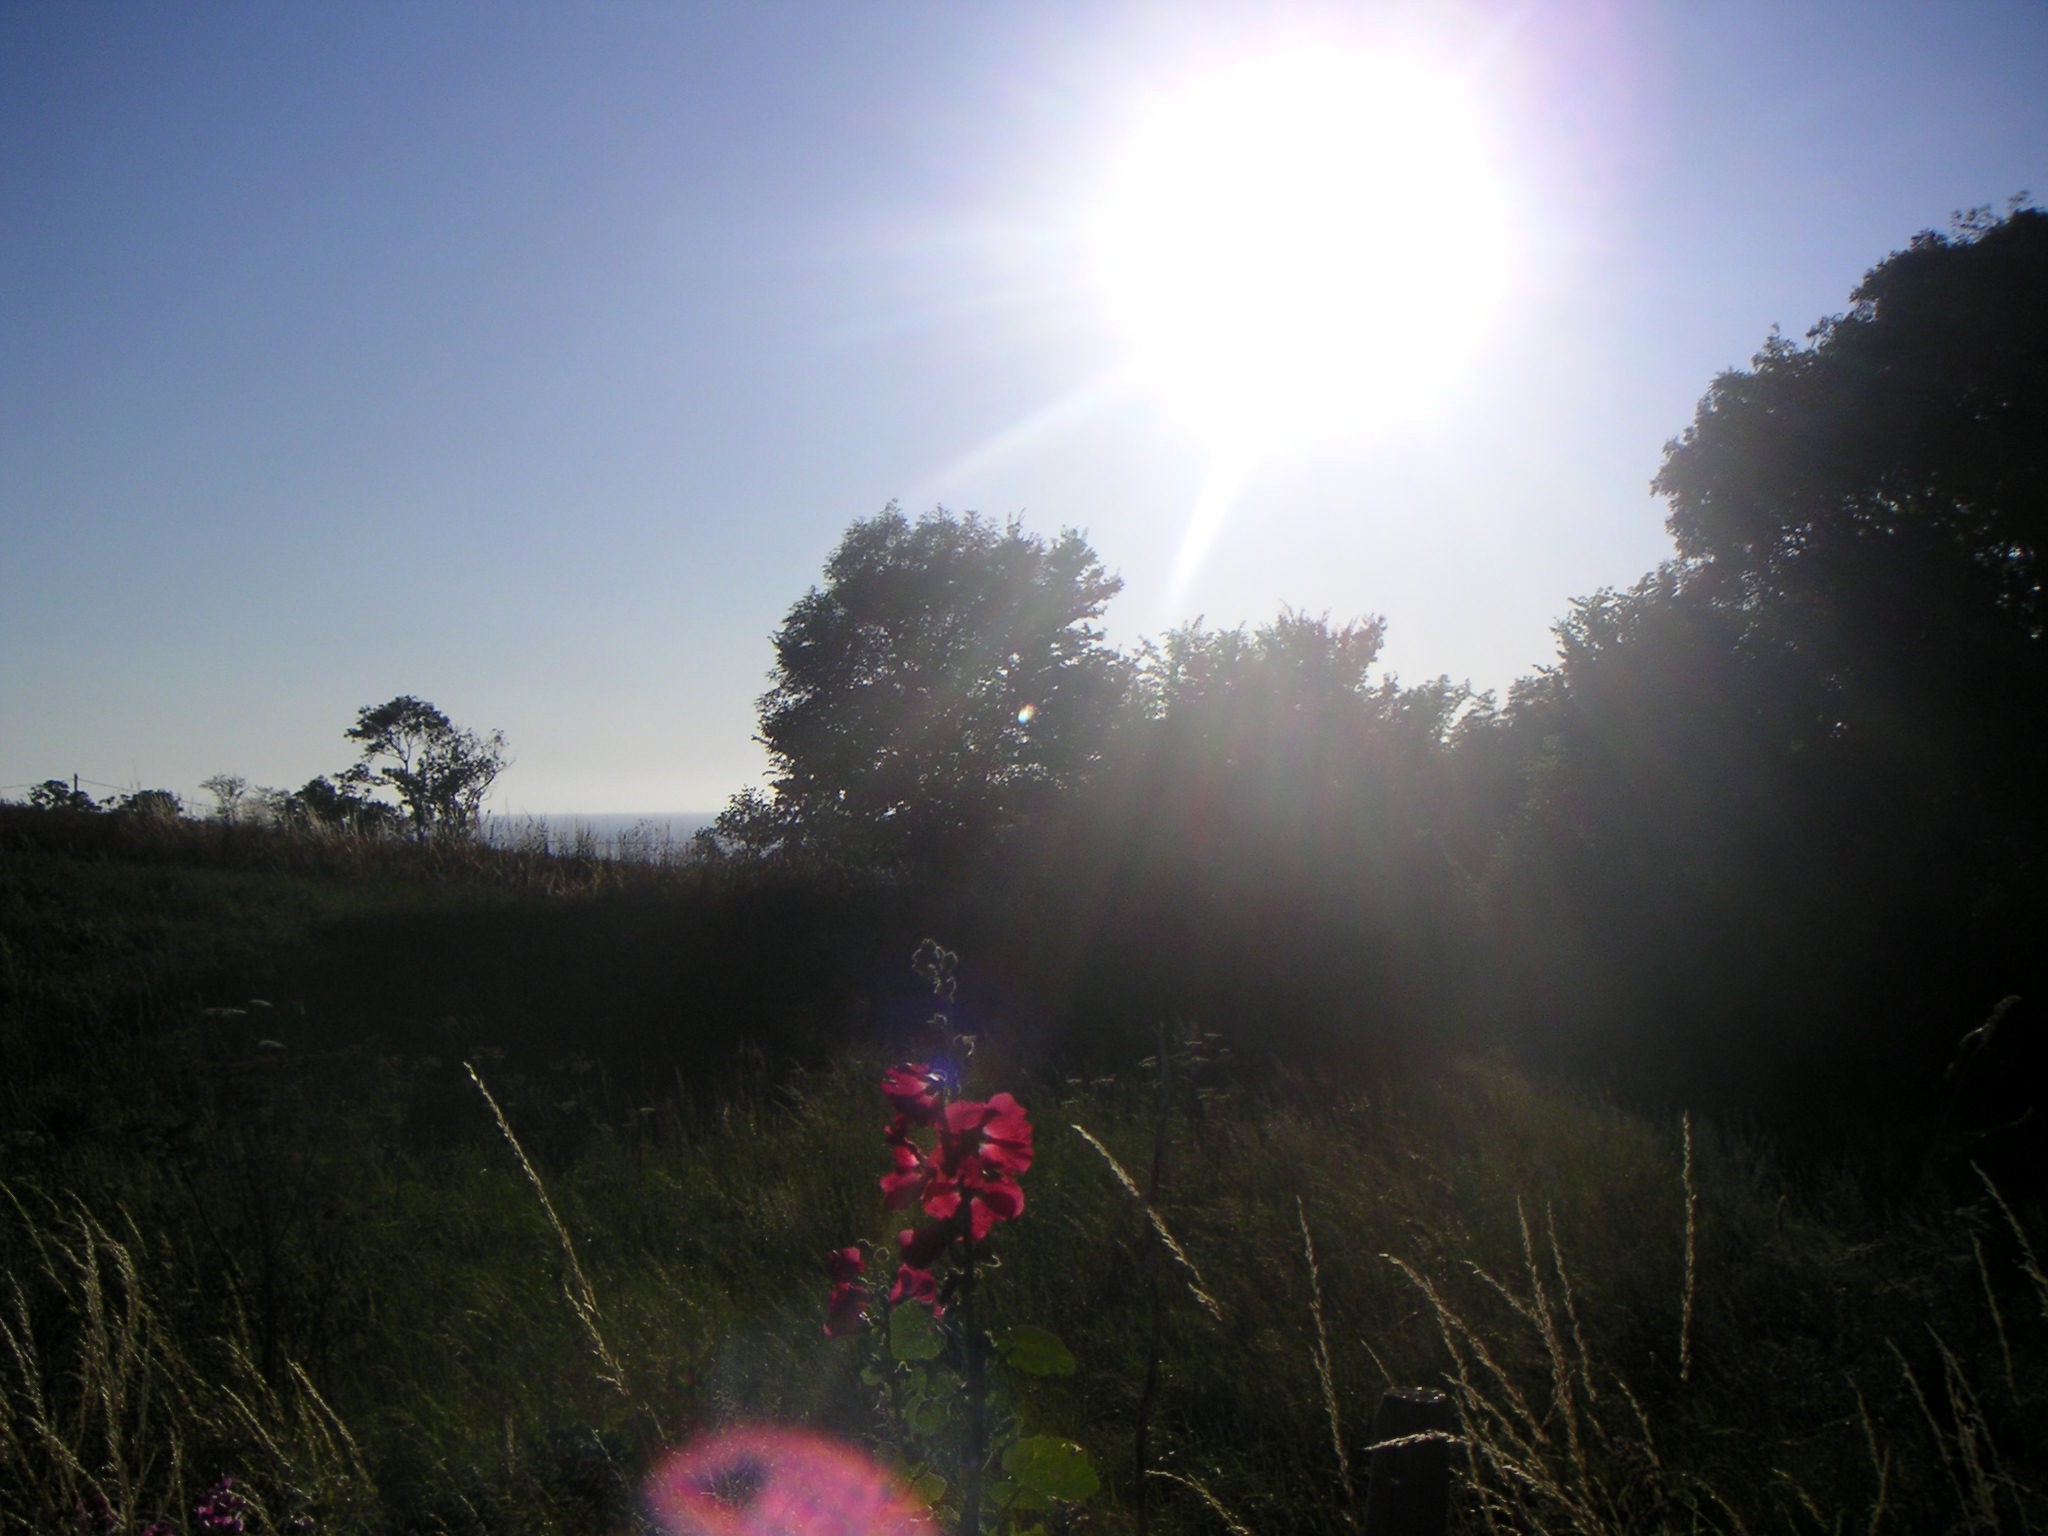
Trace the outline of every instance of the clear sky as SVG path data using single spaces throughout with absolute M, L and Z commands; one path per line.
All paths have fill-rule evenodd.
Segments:
M 1126 585 L 1106 620 L 1121 645 L 1198 614 L 1221 626 L 1296 610 L 1388 617 L 1390 669 L 1499 689 L 1551 658 L 1549 628 L 1573 596 L 1633 580 L 1670 552 L 1648 482 L 1713 375 L 1841 307 L 1866 268 L 1955 210 L 2048 190 L 2048 3 L 1358 4 L 1353 6 L 1037 3 L 167 4 L 0 5 L 0 795 L 53 775 L 185 793 L 216 771 L 288 788 L 349 761 L 342 733 L 361 706 L 412 692 L 472 728 L 502 727 L 517 755 L 493 804 L 509 812 L 707 811 L 762 772 L 751 733 L 775 627 L 852 521 L 896 499 L 1082 529 Z M 1373 195 L 1370 229 L 1309 225 L 1330 248 L 1423 253 L 1370 271 L 1371 306 L 1333 319 L 1359 385 L 1268 358 L 1261 376 L 1182 297 L 1165 322 L 1191 350 L 1162 365 L 1104 281 L 1105 220 L 1135 205 L 1133 147 L 1224 81 L 1267 58 L 1365 63 L 1350 96 L 1400 106 L 1356 122 L 1352 159 L 1300 163 Z M 1346 407 L 1312 434 L 1244 442 L 1229 412 L 1300 403 L 1279 372 Z M 1252 383 L 1227 406 L 1195 409 L 1172 376 L 1203 366 Z M 1219 172 L 1211 237 L 1273 216 Z M 1292 185 L 1291 151 L 1259 146 L 1249 184 Z M 1255 110 L 1286 117 L 1290 85 Z

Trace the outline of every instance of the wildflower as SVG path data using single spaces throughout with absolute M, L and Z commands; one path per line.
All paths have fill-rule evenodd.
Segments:
M 951 1222 L 964 1211 L 967 1233 L 976 1241 L 984 1240 L 998 1223 L 1015 1219 L 1023 1212 L 1025 1201 L 1022 1189 L 1006 1176 L 990 1178 L 972 1167 L 943 1181 L 934 1180 L 923 1201 L 925 1213 L 942 1222 Z
M 889 1298 L 892 1307 L 908 1301 L 917 1301 L 931 1307 L 935 1315 L 942 1315 L 943 1311 L 939 1304 L 936 1281 L 929 1269 L 917 1268 L 905 1262 L 900 1268 Z
M 946 1226 L 931 1226 L 922 1228 L 907 1228 L 900 1231 L 897 1238 L 900 1263 L 914 1268 L 928 1269 L 950 1243 L 956 1234 Z
M 998 1093 L 986 1101 L 955 1101 L 938 1112 L 939 1138 L 929 1152 L 913 1140 L 902 1115 L 885 1130 L 894 1168 L 879 1181 L 886 1208 L 899 1209 L 916 1201 L 927 1216 L 945 1223 L 958 1222 L 974 1240 L 984 1239 L 997 1223 L 1014 1219 L 1024 1210 L 1024 1196 L 1014 1179 L 1030 1167 L 1034 1153 L 1032 1129 L 1024 1108 L 1008 1093 Z
M 942 1168 L 906 1136 L 889 1138 L 893 1171 L 882 1176 L 879 1182 L 886 1209 L 894 1210 L 923 1199 L 935 1180 L 944 1179 Z
M 978 1159 L 984 1177 L 1015 1176 L 1027 1172 L 1034 1158 L 1033 1131 L 1025 1111 L 1008 1092 L 998 1092 L 985 1103 L 962 1101 L 945 1107 L 946 1134 L 955 1140 L 957 1160 Z
M 943 1183 L 935 1180 L 923 1200 L 926 1213 L 941 1221 L 955 1217 L 965 1205 L 967 1231 L 976 1242 L 986 1237 L 996 1223 L 1015 1219 L 1024 1210 L 1024 1194 L 1014 1179 L 1030 1167 L 1033 1157 L 1033 1134 L 1026 1112 L 1009 1093 L 998 1093 L 986 1102 L 960 1101 L 947 1106 L 939 1154 L 947 1176 Z
M 246 1501 L 232 1491 L 233 1479 L 224 1474 L 210 1489 L 194 1510 L 198 1531 L 205 1533 L 222 1533 L 226 1536 L 240 1536 L 245 1530 L 243 1514 L 247 1507 Z
M 859 1247 L 850 1246 L 833 1251 L 827 1258 L 828 1270 L 832 1283 L 824 1329 L 828 1338 L 862 1330 L 869 1325 L 865 1308 L 870 1296 L 869 1288 L 862 1279 L 863 1257 Z
M 899 1126 L 906 1129 L 910 1125 L 930 1126 L 938 1124 L 941 1111 L 939 1096 L 941 1077 L 929 1064 L 909 1063 L 889 1068 L 882 1078 L 881 1091 L 897 1113 Z

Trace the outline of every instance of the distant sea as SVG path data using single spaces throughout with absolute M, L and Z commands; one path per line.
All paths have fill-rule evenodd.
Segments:
M 716 813 L 682 812 L 650 812 L 646 813 L 486 813 L 483 822 L 485 840 L 502 847 L 546 848 L 553 853 L 593 852 L 598 856 L 658 862 L 682 856 L 695 832 L 711 825 Z

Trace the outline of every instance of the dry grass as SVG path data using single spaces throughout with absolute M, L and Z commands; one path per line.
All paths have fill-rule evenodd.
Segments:
M 45 1200 L 0 1186 L 32 1259 L 8 1277 L 0 1326 L 0 1530 L 51 1531 L 64 1528 L 79 1508 L 102 1507 L 118 1529 L 138 1529 L 151 1518 L 180 1518 L 226 1469 L 251 1480 L 256 1529 L 282 1529 L 295 1513 L 341 1519 L 374 1500 L 376 1491 L 361 1449 L 302 1368 L 288 1361 L 282 1381 L 265 1380 L 245 1332 L 190 1342 L 172 1332 L 154 1298 L 144 1259 L 151 1247 L 131 1220 L 103 1221 L 78 1203 Z

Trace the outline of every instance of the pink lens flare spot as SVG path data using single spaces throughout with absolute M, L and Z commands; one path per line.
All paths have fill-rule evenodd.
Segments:
M 769 1426 L 741 1426 L 705 1436 L 669 1454 L 646 1484 L 644 1503 L 651 1525 L 664 1536 L 937 1536 L 937 1527 L 928 1510 L 889 1472 L 857 1450 L 817 1434 Z

